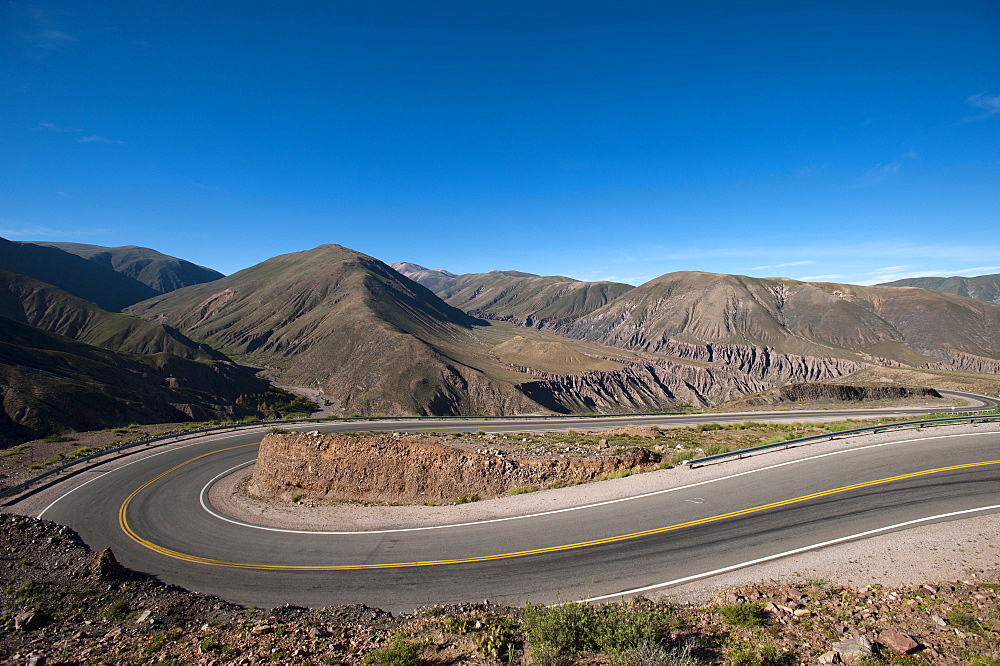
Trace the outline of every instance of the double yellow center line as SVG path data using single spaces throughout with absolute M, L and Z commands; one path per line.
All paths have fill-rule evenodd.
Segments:
M 244 445 L 219 450 L 192 458 L 162 473 L 146 482 L 129 495 L 119 508 L 119 525 L 126 535 L 141 546 L 167 557 L 187 562 L 215 566 L 260 570 L 291 571 L 343 571 L 435 566 L 495 561 L 578 549 L 626 541 L 648 536 L 666 533 L 800 503 L 845 492 L 946 472 L 1000 464 L 999 460 L 962 464 L 919 471 L 850 485 L 677 524 L 587 541 L 527 550 L 464 558 L 419 561 L 361 564 L 313 565 L 291 565 L 244 563 L 197 556 L 170 549 L 150 541 L 137 534 L 128 523 L 127 512 L 129 505 L 138 494 L 158 480 L 187 465 L 214 454 L 255 445 Z

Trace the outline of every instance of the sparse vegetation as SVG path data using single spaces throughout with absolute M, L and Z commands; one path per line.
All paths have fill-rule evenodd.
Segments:
M 729 624 L 746 627 L 759 627 L 766 623 L 768 617 L 764 610 L 764 604 L 756 602 L 738 602 L 737 604 L 725 605 L 719 608 L 719 613 L 725 622 Z
M 271 387 L 262 393 L 240 396 L 235 400 L 235 404 L 255 410 L 266 411 L 288 412 L 307 416 L 320 408 L 317 404 L 303 397 L 275 387 Z
M 425 663 L 419 656 L 420 651 L 428 644 L 423 640 L 407 640 L 397 634 L 386 644 L 382 647 L 371 651 L 363 660 L 364 666 L 419 666 Z

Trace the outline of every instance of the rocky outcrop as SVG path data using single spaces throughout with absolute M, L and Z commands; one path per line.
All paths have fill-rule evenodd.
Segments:
M 783 386 L 759 395 L 750 396 L 738 401 L 735 405 L 757 406 L 783 403 L 824 402 L 890 400 L 897 400 L 915 398 L 942 398 L 941 394 L 934 388 L 894 386 L 854 386 L 834 384 L 808 383 Z
M 558 481 L 587 481 L 615 471 L 642 468 L 659 462 L 661 457 L 644 448 L 579 458 L 510 455 L 496 450 L 468 450 L 424 438 L 389 436 L 356 436 L 312 433 L 308 434 L 268 434 L 262 441 L 248 491 L 252 496 L 289 501 L 304 499 L 398 504 L 411 503 L 449 503 L 461 496 L 477 496 L 484 499 L 507 494 L 513 487 L 543 487 Z
M 697 365 L 651 357 L 643 363 L 623 362 L 620 371 L 592 371 L 571 375 L 536 373 L 542 379 L 521 383 L 518 388 L 534 401 L 557 413 L 589 412 L 620 413 L 664 410 L 683 405 L 705 406 L 727 401 L 749 393 L 756 393 L 792 381 L 827 380 L 849 374 L 866 366 L 851 361 L 789 356 L 751 347 L 724 346 L 721 350 L 687 345 L 688 358 L 699 361 L 723 361 Z

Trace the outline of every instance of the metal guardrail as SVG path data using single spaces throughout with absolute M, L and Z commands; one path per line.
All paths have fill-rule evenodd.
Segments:
M 102 450 L 86 456 L 73 458 L 65 463 L 8 488 L 0 489 L 0 499 L 13 495 L 44 479 L 91 460 L 139 447 L 148 447 L 155 444 L 175 443 L 188 437 L 215 432 L 295 425 L 339 422 L 428 420 L 504 420 L 520 418 L 516 416 L 408 416 L 374 417 L 368 416 L 308 418 L 287 420 L 259 421 L 250 423 L 235 423 L 191 430 L 133 442 L 113 449 Z M 892 423 L 879 426 L 816 436 L 745 449 L 724 454 L 718 454 L 684 462 L 683 464 L 690 467 L 710 461 L 719 460 L 739 454 L 762 451 L 771 448 L 786 448 L 794 444 L 849 433 L 894 427 Z M 598 419 L 614 417 L 669 416 L 684 416 L 684 412 L 649 412 L 638 414 L 616 415 L 598 414 L 572 415 L 573 418 L 589 418 Z M 552 414 L 531 416 L 530 418 L 541 420 L 566 418 L 571 415 Z M 969 393 L 976 396 L 998 404 L 997 398 Z M 969 419 L 982 419 L 985 417 L 965 417 Z M 908 425 L 900 422 L 899 426 Z M 916 421 L 907 424 L 921 423 Z M 941 419 L 946 421 L 955 419 Z
M 0 499 L 13 495 L 48 477 L 56 475 L 63 471 L 94 459 L 122 452 L 137 447 L 146 447 L 156 444 L 174 443 L 192 436 L 216 432 L 248 429 L 339 422 L 406 421 L 428 420 L 503 420 L 524 417 L 512 416 L 387 416 L 383 417 L 361 416 L 337 416 L 332 418 L 325 417 L 284 420 L 260 421 L 248 423 L 237 423 L 194 429 L 133 442 L 111 449 L 102 450 L 85 456 L 68 459 L 64 464 L 45 471 L 16 485 L 0 490 Z M 651 413 L 620 415 L 573 415 L 574 418 L 607 418 L 611 416 L 659 416 L 682 415 L 684 413 L 671 413 L 649 412 Z M 540 420 L 564 418 L 568 415 L 551 414 L 530 416 Z
M 691 468 L 714 462 L 718 462 L 732 458 L 741 459 L 746 456 L 778 449 L 785 449 L 817 441 L 855 434 L 866 433 L 876 433 L 890 429 L 929 425 L 933 425 L 964 421 L 973 422 L 977 421 L 1000 420 L 1000 415 L 973 415 L 882 424 L 847 430 L 837 431 L 750 447 L 729 452 L 715 454 L 681 462 L 685 466 Z

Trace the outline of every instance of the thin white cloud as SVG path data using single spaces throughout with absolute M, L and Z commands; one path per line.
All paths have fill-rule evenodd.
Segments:
M 966 120 L 974 120 L 986 118 L 1000 114 L 1000 94 L 991 94 L 980 93 L 967 98 L 967 103 L 972 106 L 983 111 L 980 115 L 968 118 Z
M 55 132 L 60 133 L 85 133 L 86 130 L 78 128 L 57 125 L 51 122 L 46 121 L 39 123 L 35 129 Z M 113 139 L 93 134 L 87 134 L 86 136 L 78 137 L 76 141 L 82 143 L 99 143 L 111 145 L 125 145 L 124 141 L 117 139 Z
M 980 245 L 948 245 L 944 244 L 922 245 L 882 242 L 872 243 L 836 245 L 829 244 L 789 246 L 707 247 L 699 244 L 679 249 L 675 246 L 669 248 L 652 246 L 643 254 L 621 252 L 616 257 L 616 262 L 625 264 L 649 262 L 681 261 L 686 262 L 693 260 L 743 258 L 762 260 L 772 259 L 784 256 L 811 256 L 819 258 L 894 258 L 898 260 L 925 259 L 954 259 L 959 260 L 975 258 L 991 261 L 1000 255 L 1000 245 L 987 243 Z
M 805 282 L 820 281 L 834 280 L 839 279 L 844 279 L 848 277 L 841 274 L 825 274 L 827 275 L 805 276 L 797 278 L 797 280 Z
M 34 34 L 31 38 L 31 43 L 35 48 L 43 50 L 52 50 L 70 45 L 77 40 L 74 36 L 58 30 L 45 30 Z
M 912 268 L 911 266 L 905 265 L 899 266 L 893 266 L 874 269 L 871 273 L 874 274 L 897 273 Z
M 825 172 L 827 168 L 827 164 L 809 164 L 794 171 L 793 176 L 797 178 L 807 178 L 815 176 Z
M 95 135 L 88 135 L 77 139 L 78 142 L 85 143 L 99 143 L 113 145 L 124 145 L 125 142 L 117 139 L 111 139 Z
M 85 131 L 82 129 L 60 126 L 50 122 L 40 122 L 36 129 L 48 130 L 61 133 L 81 133 Z
M 803 260 L 799 261 L 788 262 L 770 265 L 757 266 L 750 269 L 755 271 L 760 270 L 767 270 L 777 268 L 811 265 L 817 262 L 813 260 Z
M 861 188 L 874 187 L 883 184 L 892 178 L 902 170 L 902 163 L 898 161 L 877 163 L 865 173 L 856 179 L 854 183 L 854 187 Z
M 0 228 L 0 237 L 16 240 L 24 240 L 48 238 L 63 239 L 73 237 L 83 237 L 100 235 L 108 233 L 107 229 L 98 228 L 82 229 L 61 229 L 50 227 L 30 225 L 26 226 L 6 226 L 6 228 Z M 12 225 L 9 221 L 0 221 L 0 224 Z

